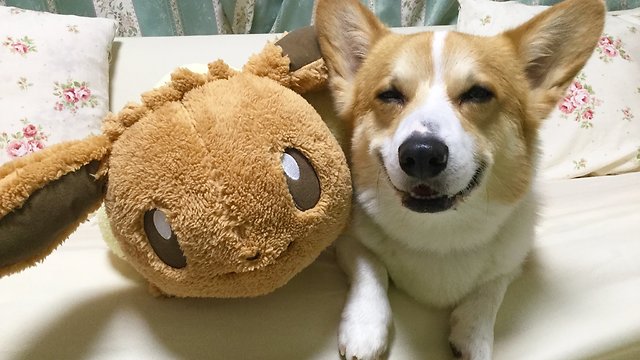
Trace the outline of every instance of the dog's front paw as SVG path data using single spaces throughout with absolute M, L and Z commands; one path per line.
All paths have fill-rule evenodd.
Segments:
M 452 353 L 455 359 L 470 360 L 491 360 L 492 356 L 493 340 L 493 330 L 481 327 L 477 327 L 463 321 L 453 321 L 449 341 Z
M 491 360 L 491 348 L 490 344 L 485 342 L 469 343 L 453 340 L 455 339 L 450 338 L 449 343 L 454 359 L 471 360 Z
M 361 360 L 380 359 L 386 351 L 388 338 L 389 328 L 388 324 L 372 323 L 368 321 L 342 321 L 339 331 L 338 337 L 340 354 L 348 360 L 356 359 Z
M 391 319 L 390 314 L 368 313 L 362 309 L 353 309 L 356 311 L 349 311 L 345 309 L 339 330 L 338 338 L 340 354 L 348 360 L 356 359 L 360 360 L 379 359 L 386 353 Z

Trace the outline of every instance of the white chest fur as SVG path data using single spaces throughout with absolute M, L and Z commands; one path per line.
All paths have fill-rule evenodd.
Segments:
M 383 262 L 392 281 L 400 288 L 420 302 L 441 307 L 454 305 L 477 286 L 498 276 L 517 270 L 531 247 L 535 222 L 535 204 L 532 193 L 515 206 L 491 204 L 478 198 L 470 199 L 458 209 L 441 214 L 418 214 L 385 202 L 385 196 L 379 192 L 370 199 L 380 203 L 362 202 L 367 208 L 367 215 L 363 209 L 356 209 L 353 227 L 357 238 Z M 367 195 L 363 192 L 360 201 Z

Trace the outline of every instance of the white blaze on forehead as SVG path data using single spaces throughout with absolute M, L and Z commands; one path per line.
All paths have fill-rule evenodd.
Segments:
M 444 69 L 443 60 L 445 44 L 445 40 L 448 34 L 449 33 L 446 31 L 433 32 L 432 53 L 432 59 L 434 66 L 434 79 L 433 83 L 435 84 L 444 82 Z

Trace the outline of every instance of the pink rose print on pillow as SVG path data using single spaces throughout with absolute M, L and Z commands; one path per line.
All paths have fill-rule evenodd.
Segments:
M 88 101 L 91 97 L 91 93 L 90 89 L 85 86 L 81 86 L 80 88 L 75 91 L 76 99 L 79 100 L 84 101 Z
M 13 53 L 25 56 L 30 53 L 38 51 L 32 39 L 27 36 L 25 36 L 19 39 L 15 39 L 8 36 L 2 44 L 2 45 L 6 47 Z
M 23 141 L 13 140 L 12 139 L 7 146 L 7 152 L 11 158 L 21 157 L 29 153 L 29 148 L 28 144 Z
M 608 63 L 618 56 L 627 61 L 631 60 L 630 56 L 623 47 L 622 40 L 611 35 L 603 34 L 600 38 L 598 42 L 598 46 L 596 48 L 596 52 L 600 53 L 599 58 L 606 63 Z
M 54 90 L 53 95 L 57 97 L 58 101 L 54 105 L 54 110 L 59 111 L 69 110 L 69 111 L 74 114 L 79 110 L 77 109 L 88 107 L 93 108 L 97 106 L 98 102 L 95 96 L 93 95 L 87 82 L 83 82 L 68 80 L 66 83 L 54 82 Z
M 33 124 L 29 124 L 23 128 L 23 134 L 25 138 L 32 138 L 36 136 L 38 132 L 38 128 L 34 125 Z
M 587 110 L 583 112 L 582 117 L 583 120 L 589 121 L 593 119 L 593 110 L 591 109 L 587 109 Z
M 45 148 L 48 135 L 44 133 L 42 127 L 34 124 L 25 119 L 20 119 L 21 123 L 24 125 L 22 129 L 12 134 L 9 134 L 5 132 L 0 133 L 0 149 L 4 149 L 11 159 L 24 156 L 28 154 Z
M 34 152 L 40 150 L 44 148 L 44 144 L 43 142 L 39 140 L 32 139 L 27 142 L 27 143 L 30 152 Z
M 75 92 L 73 88 L 66 88 L 68 89 L 64 89 L 62 93 L 63 94 L 63 98 L 66 102 L 71 103 L 76 103 L 79 99 L 76 98 L 76 96 Z
M 601 105 L 601 101 L 595 97 L 595 93 L 590 85 L 586 84 L 586 76 L 581 72 L 574 80 L 567 91 L 564 98 L 558 103 L 558 108 L 562 113 L 561 117 L 570 118 L 579 123 L 581 128 L 587 129 L 593 127 L 593 122 L 595 115 L 595 107 Z

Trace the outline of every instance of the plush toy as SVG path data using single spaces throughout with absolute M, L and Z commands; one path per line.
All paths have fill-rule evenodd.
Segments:
M 221 61 L 211 62 L 205 75 L 178 68 L 169 83 L 142 95 L 142 104 L 129 104 L 119 113 L 105 117 L 102 135 L 59 144 L 0 166 L 0 276 L 16 272 L 43 259 L 72 233 L 83 220 L 104 202 L 112 231 L 125 258 L 161 294 L 183 297 L 242 297 L 262 295 L 281 286 L 314 260 L 341 232 L 349 216 L 351 200 L 351 179 L 344 154 L 329 129 L 312 106 L 298 94 L 324 87 L 327 75 L 312 28 L 291 33 L 250 58 L 242 71 L 235 71 Z

